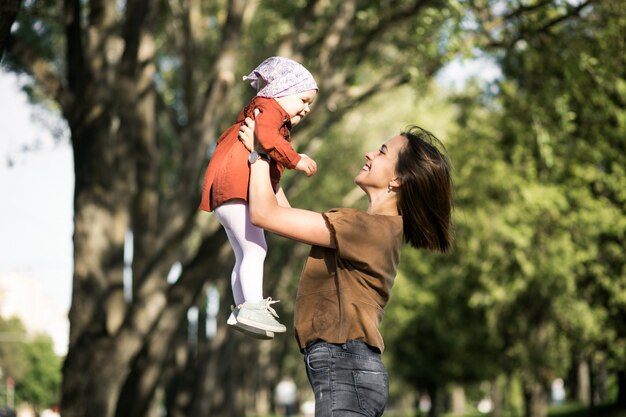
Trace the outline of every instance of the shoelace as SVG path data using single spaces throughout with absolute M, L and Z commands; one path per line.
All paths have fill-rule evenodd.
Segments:
M 274 304 L 280 302 L 280 300 L 273 300 L 271 299 L 273 298 L 269 297 L 265 300 L 265 306 L 268 311 L 276 318 L 280 318 L 279 317 L 275 310 L 271 306 L 271 304 Z

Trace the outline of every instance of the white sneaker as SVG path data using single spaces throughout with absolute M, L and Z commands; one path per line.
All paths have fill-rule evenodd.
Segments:
M 227 324 L 233 326 L 237 324 L 237 320 L 236 317 L 241 306 L 242 305 L 236 306 L 237 307 L 231 305 L 231 313 L 228 319 L 227 320 Z
M 276 312 L 270 305 L 279 302 L 278 300 L 274 301 L 269 297 L 268 298 L 259 302 L 244 302 L 244 304 L 240 306 L 236 318 L 237 322 L 248 326 L 254 328 L 272 332 L 281 333 L 286 332 L 286 327 L 275 319 L 279 317 Z
M 241 305 L 237 306 L 238 307 L 231 306 L 231 313 L 226 323 L 234 328 L 234 329 L 254 338 L 265 340 L 274 339 L 274 333 L 272 332 L 249 326 L 239 322 L 237 319 Z

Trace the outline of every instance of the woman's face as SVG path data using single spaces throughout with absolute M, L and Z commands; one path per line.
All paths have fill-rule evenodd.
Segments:
M 317 90 L 310 90 L 303 92 L 289 95 L 282 97 L 274 98 L 286 112 L 290 116 L 291 125 L 293 126 L 297 125 L 310 111 L 310 106 L 317 94 Z
M 360 171 L 355 178 L 355 182 L 362 187 L 366 186 L 387 189 L 394 178 L 397 177 L 396 168 L 400 151 L 407 145 L 408 138 L 399 135 L 388 140 L 377 151 L 371 151 L 365 154 L 365 163 Z

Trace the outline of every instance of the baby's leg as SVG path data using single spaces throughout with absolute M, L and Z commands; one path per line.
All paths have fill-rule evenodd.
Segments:
M 245 301 L 256 302 L 263 300 L 263 266 L 267 248 L 263 229 L 255 226 L 250 222 L 248 205 L 242 202 L 228 202 L 215 209 L 215 213 L 226 232 L 230 243 L 235 253 L 236 262 L 231 277 L 231 283 L 235 304 L 240 305 Z

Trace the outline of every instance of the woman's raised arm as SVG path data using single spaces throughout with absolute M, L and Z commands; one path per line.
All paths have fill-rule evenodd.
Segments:
M 331 234 L 321 213 L 307 210 L 283 206 L 279 205 L 275 194 L 271 185 L 269 173 L 269 163 L 260 158 L 250 164 L 249 200 L 248 198 L 251 222 L 257 226 L 290 239 L 313 245 L 328 247 L 335 247 Z M 242 126 L 239 136 L 246 147 L 251 150 L 250 144 L 254 135 L 254 121 L 246 118 L 246 125 Z

